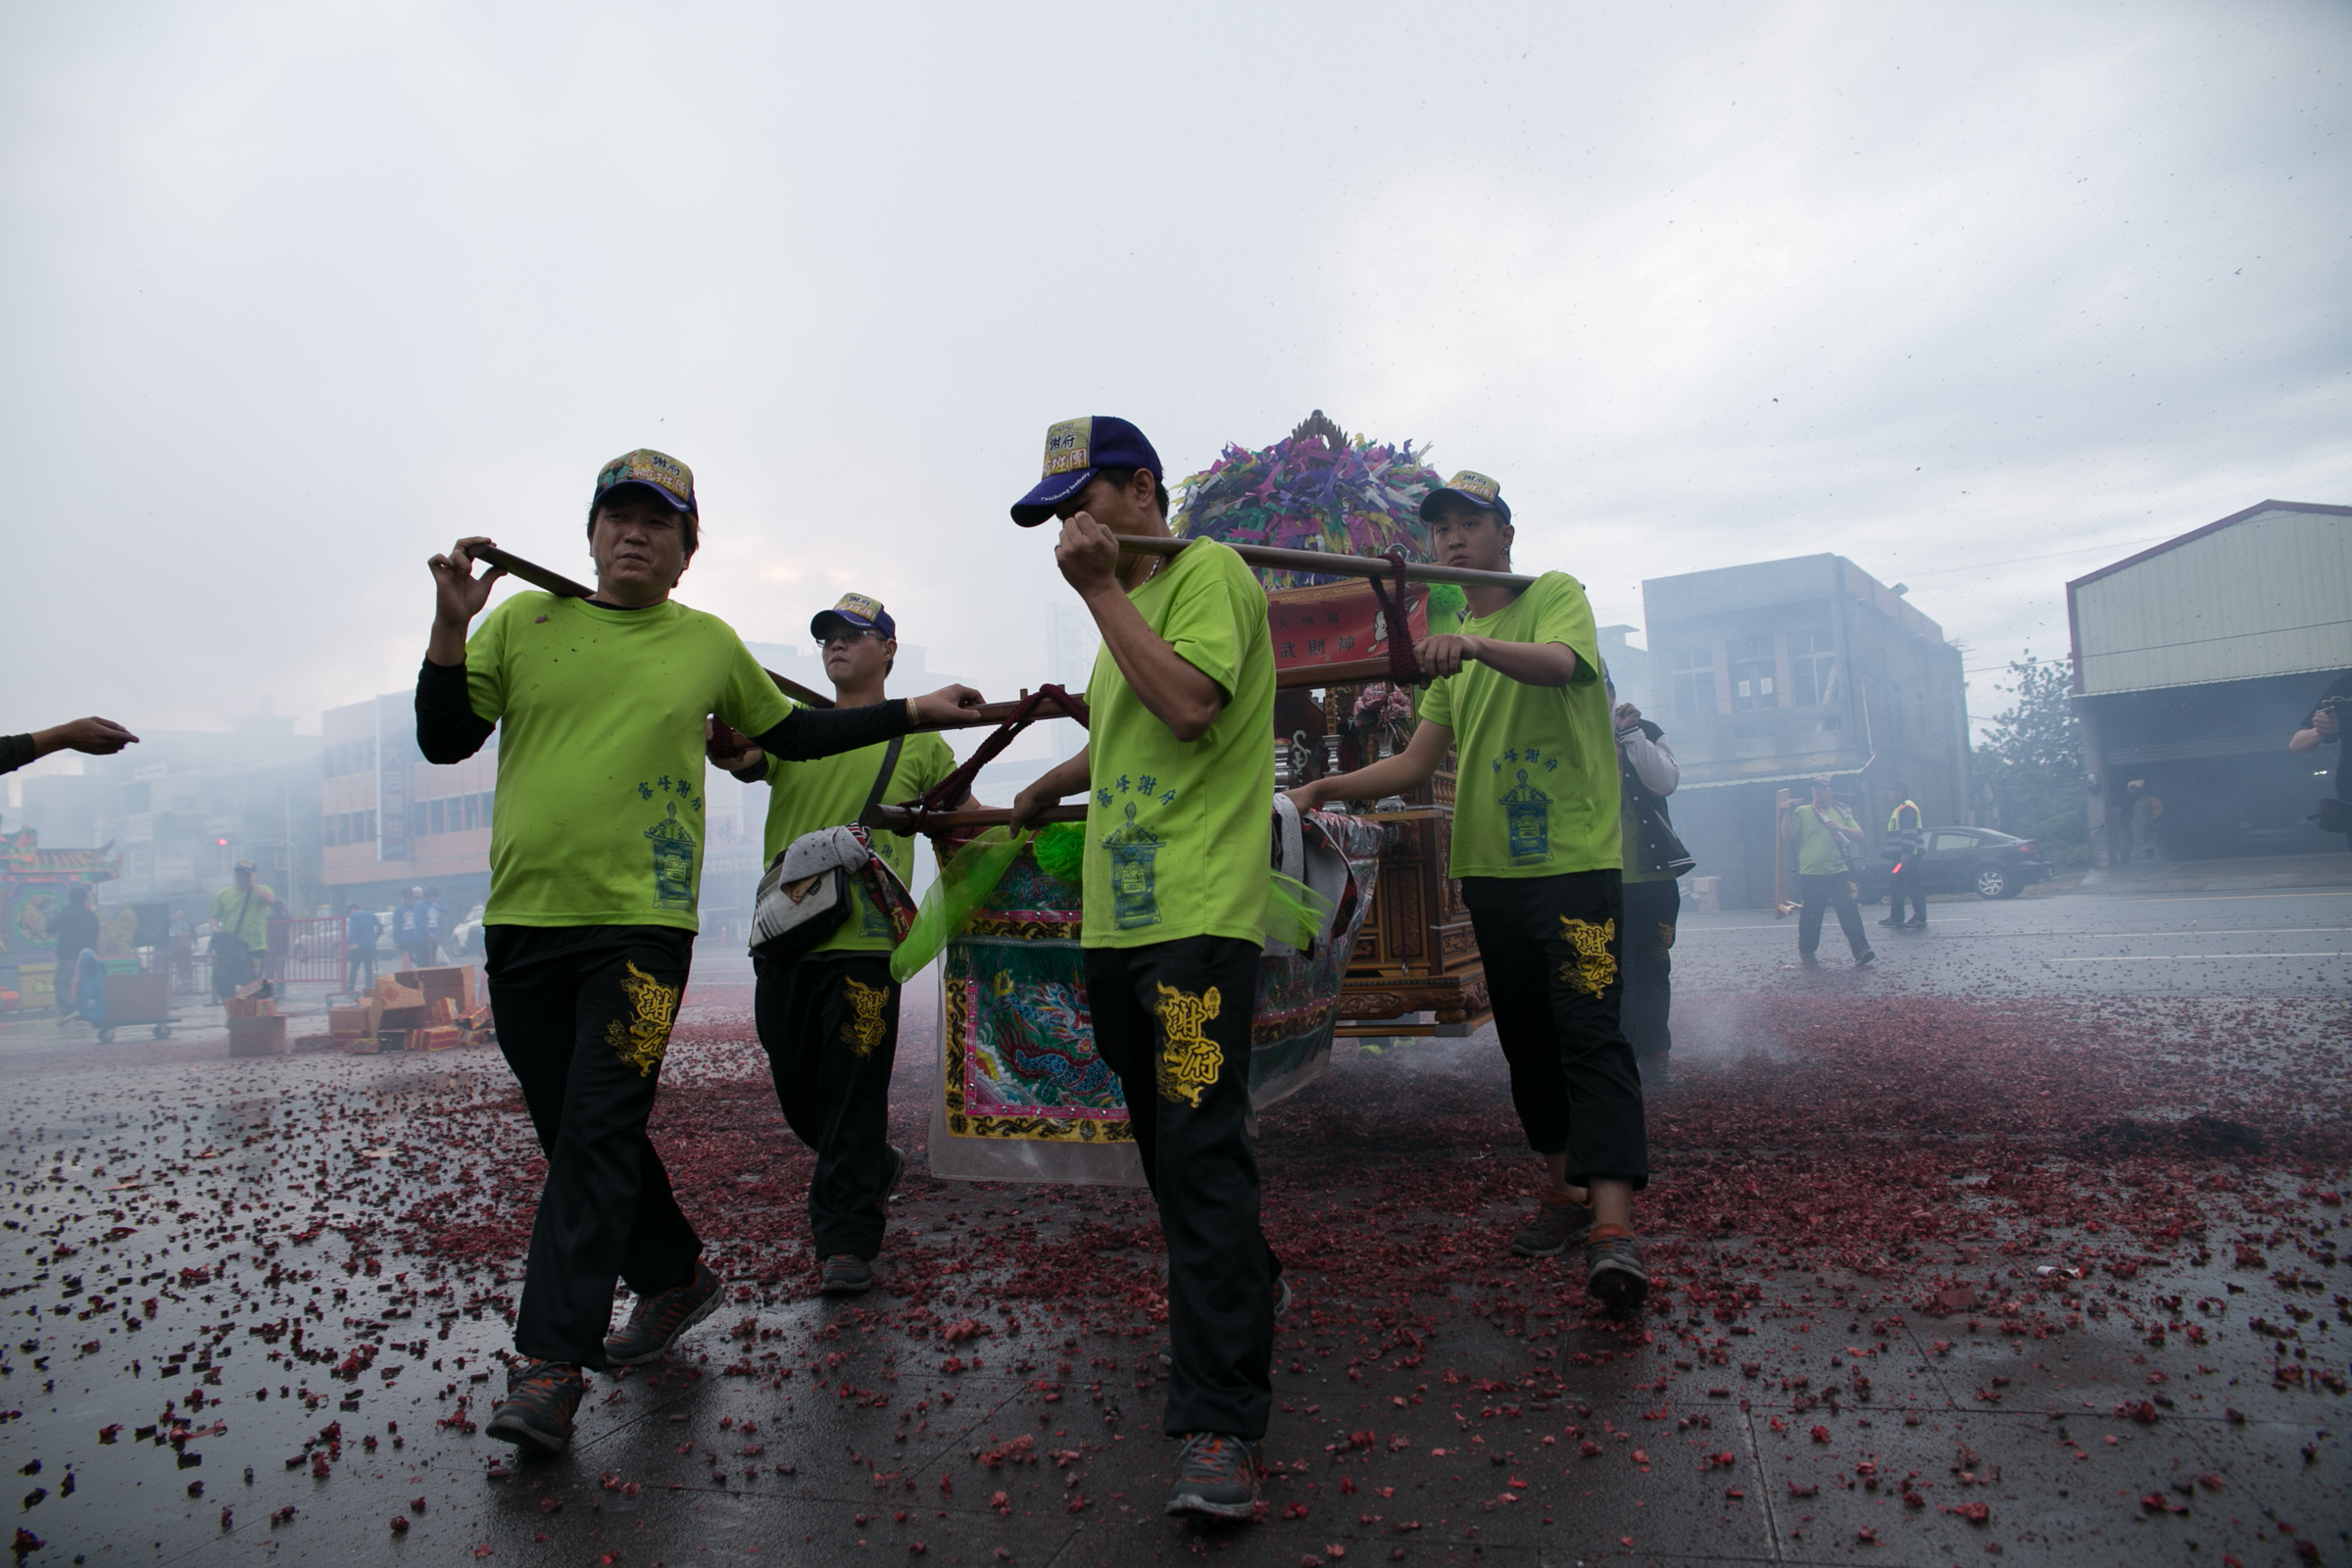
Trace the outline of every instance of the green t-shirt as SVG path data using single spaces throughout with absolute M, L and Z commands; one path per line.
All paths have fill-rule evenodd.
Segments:
M 249 897 L 233 885 L 218 891 L 209 906 L 208 918 L 220 922 L 221 931 L 237 938 L 249 948 L 257 950 L 267 949 L 267 924 L 274 906 L 267 901 L 274 894 L 271 888 L 257 881 Z
M 1800 875 L 1839 875 L 1851 872 L 1847 854 L 1809 803 L 1794 808 L 1797 850 L 1797 868 Z M 1859 833 L 1859 823 L 1845 808 L 1834 804 L 1830 810 L 1830 819 L 1850 832 Z
M 814 760 L 789 761 L 769 757 L 766 773 L 771 792 L 763 838 L 763 863 L 772 863 L 777 854 L 794 840 L 812 831 L 855 822 L 861 811 L 889 746 L 885 743 Z M 943 737 L 934 731 L 906 735 L 881 802 L 897 805 L 920 797 L 955 770 L 956 760 Z M 889 922 L 868 897 L 861 897 L 853 915 L 813 951 L 888 951 L 896 945 Z M 875 829 L 870 838 L 875 853 L 887 861 L 902 882 L 911 886 L 914 863 L 914 838 Z
M 1461 633 L 1508 641 L 1564 644 L 1576 655 L 1577 668 L 1566 687 L 1540 687 L 1519 682 L 1483 663 L 1465 663 L 1455 675 L 1434 681 L 1420 700 L 1418 715 L 1453 729 L 1458 770 L 1449 871 L 1453 877 L 1536 877 L 1621 866 L 1619 792 L 1613 721 L 1598 661 L 1592 615 L 1582 585 L 1564 573 L 1551 570 L 1494 614 L 1464 620 Z
M 1171 643 L 1180 657 L 1213 680 L 1228 699 L 1207 731 L 1198 740 L 1182 743 L 1132 690 L 1105 645 L 1100 653 L 1087 690 L 1091 782 L 1086 828 L 1083 945 L 1124 949 L 1210 934 L 1262 944 L 1268 886 L 1273 781 L 1272 710 L 1275 673 L 1264 590 L 1233 550 L 1211 540 L 1192 544 L 1132 593 L 1132 602 L 1150 628 Z
M 785 720 L 791 706 L 725 621 L 672 601 L 631 612 L 539 592 L 521 592 L 493 609 L 466 644 L 468 686 L 472 711 L 501 725 L 490 855 L 492 881 L 484 923 L 526 926 L 655 925 L 695 930 L 704 829 L 704 718 L 714 713 L 736 730 L 758 736 Z

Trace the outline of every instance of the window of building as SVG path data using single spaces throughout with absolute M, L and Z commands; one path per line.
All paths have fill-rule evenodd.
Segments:
M 428 822 L 427 833 L 437 835 L 445 831 L 445 800 L 440 798 L 436 798 L 427 803 Z
M 479 816 L 480 795 L 470 794 L 464 798 L 464 826 L 468 830 L 479 827 Z
M 1790 633 L 1788 638 L 1790 666 L 1790 686 L 1794 706 L 1807 707 L 1832 703 L 1838 700 L 1834 633 L 1828 627 Z
M 1735 711 L 1778 708 L 1779 700 L 1775 688 L 1777 669 L 1772 638 L 1768 635 L 1730 640 L 1729 648 L 1732 705 Z
M 377 838 L 377 811 L 371 808 L 361 813 L 364 818 L 361 835 L 361 842 L 374 842 Z
M 1694 720 L 1715 717 L 1717 712 L 1717 696 L 1712 649 L 1699 648 L 1675 651 L 1671 657 L 1675 715 L 1678 719 Z

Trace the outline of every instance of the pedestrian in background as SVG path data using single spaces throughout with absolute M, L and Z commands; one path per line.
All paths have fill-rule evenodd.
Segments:
M 394 912 L 393 931 L 395 945 L 404 953 L 410 968 L 429 967 L 432 963 L 432 940 L 426 926 L 427 912 L 422 887 L 412 887 Z
M 2158 825 L 2164 810 L 2162 799 L 2146 789 L 2144 780 L 2133 779 L 2126 786 L 2131 804 L 2130 826 L 2132 841 L 2132 859 L 2135 862 L 2160 860 L 2162 857 L 2158 836 Z
M 1623 872 L 1621 929 L 1621 1029 L 1633 1049 L 1644 1088 L 1671 1085 L 1672 953 L 1679 916 L 1679 877 L 1690 872 L 1695 863 L 1673 829 L 1666 801 L 1679 785 L 1679 766 L 1658 726 L 1628 702 L 1613 708 L 1618 758 Z
M 1852 866 L 1854 854 L 1863 846 L 1863 832 L 1851 812 L 1834 800 L 1834 779 L 1824 774 L 1813 779 L 1811 804 L 1783 808 L 1779 838 L 1795 843 L 1802 901 L 1798 930 L 1799 961 L 1814 968 L 1825 909 L 1834 906 L 1858 968 L 1876 961 L 1863 931 Z
M 255 864 L 251 859 L 240 859 L 234 868 L 232 885 L 216 893 L 207 911 L 212 934 L 210 956 L 215 999 L 224 1001 L 260 974 L 259 955 L 268 949 L 268 921 L 280 903 L 270 886 L 257 883 Z
M 95 950 L 99 941 L 99 918 L 92 906 L 90 885 L 76 882 L 68 889 L 68 904 L 56 917 L 52 928 L 56 946 L 56 965 L 51 983 L 61 1022 L 75 1009 L 73 999 L 79 956 L 86 950 Z
M 371 990 L 375 983 L 375 960 L 376 945 L 382 931 L 382 922 L 378 916 L 353 904 L 347 906 L 346 924 L 346 992 L 356 998 L 361 994 L 360 975 L 364 970 L 368 989 Z
M 418 966 L 430 966 L 444 962 L 446 942 L 453 930 L 453 923 L 438 887 L 427 887 L 423 893 L 425 947 L 428 957 Z
M 1896 780 L 1887 787 L 1889 812 L 1886 853 L 1891 853 L 1895 858 L 1889 893 L 1889 916 L 1879 923 L 1886 927 L 1926 930 L 1927 906 L 1923 870 L 1917 860 L 1924 848 L 1923 820 L 1906 781 Z M 1903 913 L 1907 898 L 1916 913 L 1906 924 Z

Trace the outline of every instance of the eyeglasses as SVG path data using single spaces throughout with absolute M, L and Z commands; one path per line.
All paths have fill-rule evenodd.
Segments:
M 853 645 L 858 641 L 868 638 L 881 639 L 879 628 L 859 629 L 843 626 L 821 638 L 819 645 L 820 649 L 830 648 L 836 644 Z

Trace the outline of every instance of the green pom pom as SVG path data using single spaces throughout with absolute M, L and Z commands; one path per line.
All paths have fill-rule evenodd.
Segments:
M 1034 841 L 1034 856 L 1040 869 L 1056 879 L 1075 886 L 1081 883 L 1085 849 L 1084 824 L 1075 822 L 1050 823 L 1037 832 Z
M 1467 614 L 1466 597 L 1461 586 L 1450 583 L 1429 584 L 1428 593 L 1428 622 L 1431 633 L 1451 632 Z

